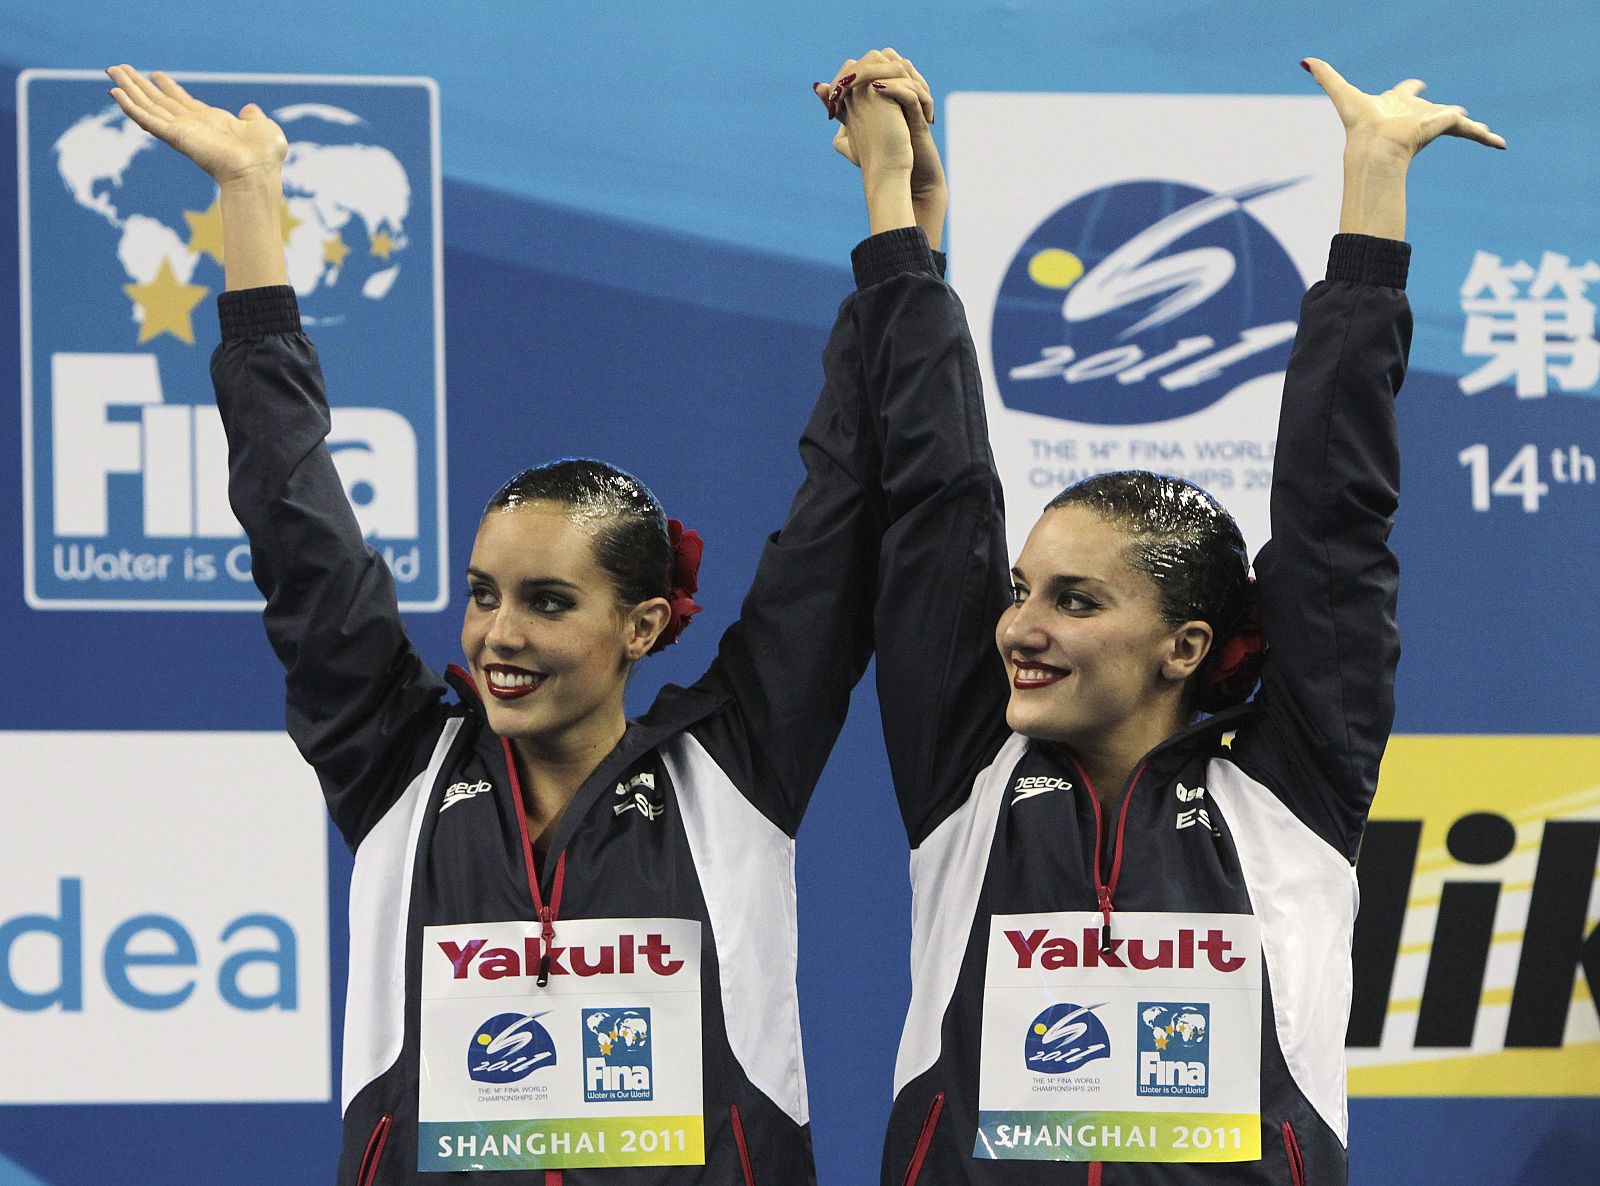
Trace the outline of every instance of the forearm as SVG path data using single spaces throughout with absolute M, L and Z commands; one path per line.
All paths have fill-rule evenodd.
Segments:
M 247 177 L 225 182 L 221 187 L 221 209 L 223 224 L 225 284 L 229 291 L 287 284 L 282 225 L 283 200 L 281 170 L 273 168 Z
M 868 211 L 871 234 L 876 235 L 887 231 L 920 225 L 912 198 L 909 170 L 864 168 L 862 176 Z
M 1395 240 L 1404 240 L 1406 225 L 1406 186 L 1409 158 L 1399 153 L 1352 138 L 1345 147 L 1340 231 Z
M 942 250 L 942 234 L 948 206 L 948 196 L 942 185 L 937 192 L 921 194 L 912 193 L 912 201 L 916 225 L 922 228 L 933 251 Z

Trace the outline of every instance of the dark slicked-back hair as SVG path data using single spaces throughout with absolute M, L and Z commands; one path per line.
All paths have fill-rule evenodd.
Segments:
M 1131 565 L 1149 575 L 1157 587 L 1161 615 L 1171 626 L 1194 620 L 1207 622 L 1214 631 L 1213 651 L 1233 635 L 1244 619 L 1248 593 L 1248 558 L 1243 538 L 1233 517 L 1204 490 L 1186 481 L 1145 471 L 1126 471 L 1094 476 L 1067 488 L 1050 501 L 1046 510 L 1081 505 L 1128 534 Z
M 561 506 L 576 522 L 592 532 L 595 560 L 613 581 L 620 604 L 631 606 L 655 597 L 670 598 L 671 550 L 664 512 L 654 494 L 635 476 L 596 459 L 562 459 L 520 472 L 490 498 L 483 514 L 541 501 Z

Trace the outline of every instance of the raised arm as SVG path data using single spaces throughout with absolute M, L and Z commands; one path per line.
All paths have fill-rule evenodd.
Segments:
M 319 774 L 333 817 L 353 848 L 389 805 L 378 796 L 405 786 L 399 768 L 417 763 L 418 718 L 438 712 L 443 683 L 422 665 L 405 636 L 390 575 L 381 559 L 366 546 L 324 441 L 331 423 L 315 349 L 301 330 L 294 292 L 287 285 L 281 233 L 282 164 L 288 145 L 280 128 L 252 103 L 235 116 L 197 101 L 171 78 L 119 66 L 111 69 L 112 96 L 133 122 L 195 161 L 220 186 L 227 292 L 218 300 L 223 338 L 212 359 L 212 376 L 229 444 L 230 504 L 250 539 L 253 578 L 267 599 L 264 616 L 269 638 L 286 671 L 288 732 Z
M 1285 383 L 1271 497 L 1272 538 L 1255 560 L 1269 650 L 1260 699 L 1267 720 L 1261 730 L 1243 732 L 1234 749 L 1241 763 L 1275 765 L 1301 816 L 1352 859 L 1371 801 L 1393 716 L 1393 679 L 1400 649 L 1395 621 L 1399 566 L 1388 544 L 1399 492 L 1399 452 L 1393 403 L 1404 375 L 1412 328 L 1404 291 L 1410 246 L 1398 240 L 1405 230 L 1405 183 L 1412 157 L 1436 136 L 1449 133 L 1501 148 L 1505 141 L 1458 109 L 1421 100 L 1422 82 L 1411 79 L 1378 96 L 1361 93 L 1324 62 L 1310 58 L 1305 65 L 1329 95 L 1347 131 L 1341 230 L 1331 249 L 1327 277 L 1307 293 Z
M 1000 485 L 989 446 L 978 365 L 963 309 L 922 240 L 934 211 L 941 221 L 945 205 L 943 173 L 929 125 L 934 109 L 926 81 L 909 61 L 886 49 L 845 65 L 854 79 L 834 105 L 845 121 L 840 150 L 860 164 L 875 230 L 880 216 L 873 199 L 910 189 L 919 228 L 877 236 L 857 252 L 857 309 L 865 390 L 882 456 L 881 482 L 889 515 L 880 557 L 876 615 L 878 693 L 888 754 L 909 839 L 917 846 L 959 803 L 1006 734 L 1005 707 L 1009 689 L 992 637 L 1010 587 Z M 909 133 L 912 160 L 906 164 L 899 137 L 888 138 L 895 106 Z

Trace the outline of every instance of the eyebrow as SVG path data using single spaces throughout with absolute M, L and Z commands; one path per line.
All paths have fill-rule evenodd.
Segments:
M 1055 586 L 1085 584 L 1093 584 L 1103 587 L 1107 587 L 1107 582 L 1100 578 L 1086 575 L 1060 574 L 1044 578 L 1045 586 Z M 1012 567 L 1011 574 L 1015 580 L 1026 583 L 1027 577 L 1019 567 Z
M 517 588 L 523 591 L 548 587 L 557 587 L 571 590 L 575 592 L 581 591 L 577 584 L 558 577 L 535 577 L 521 580 L 517 584 Z M 497 585 L 498 583 L 491 575 L 470 565 L 467 570 L 467 576 Z

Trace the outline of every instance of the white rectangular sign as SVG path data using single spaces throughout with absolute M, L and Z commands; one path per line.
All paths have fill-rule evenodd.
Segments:
M 1268 538 L 1267 507 L 1283 372 L 1305 287 L 1321 276 L 1338 213 L 1342 133 L 1324 97 L 962 93 L 948 99 L 948 149 L 952 180 L 952 279 L 967 308 L 987 395 L 991 436 L 1010 514 L 1013 556 L 1050 497 L 1081 478 L 1113 470 L 1146 469 L 1186 478 L 1209 491 L 1236 516 L 1252 553 Z
M 0 763 L 6 857 L 0 864 L 0 1045 L 7 1070 L 0 1077 L 0 1103 L 322 1101 L 330 1098 L 327 926 L 327 823 L 315 777 L 283 734 L 249 732 L 0 732 Z

